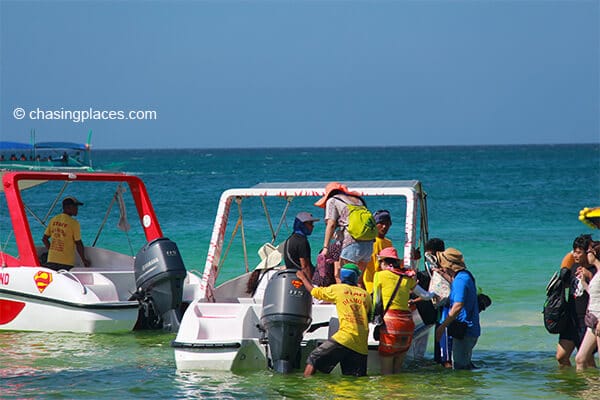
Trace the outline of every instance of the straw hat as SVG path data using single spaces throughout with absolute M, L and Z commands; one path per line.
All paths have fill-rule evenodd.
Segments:
M 436 257 L 439 264 L 442 268 L 450 269 L 456 272 L 463 270 L 467 268 L 465 263 L 463 254 L 458 250 L 454 248 L 447 248 L 445 251 L 436 253 Z
M 256 269 L 270 269 L 280 265 L 282 259 L 282 255 L 274 245 L 270 243 L 266 243 L 258 249 L 258 253 L 262 261 L 257 265 Z

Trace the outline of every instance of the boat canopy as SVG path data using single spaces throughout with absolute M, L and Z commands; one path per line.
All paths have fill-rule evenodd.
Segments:
M 274 244 L 292 199 L 296 197 L 320 197 L 325 195 L 325 188 L 329 182 L 321 181 L 306 181 L 304 182 L 268 182 L 260 183 L 248 188 L 236 188 L 225 190 L 220 198 L 204 270 L 203 283 L 201 290 L 201 296 L 209 301 L 214 301 L 214 289 L 216 281 L 233 239 L 239 230 L 241 235 L 246 271 L 249 271 L 242 207 L 243 199 L 252 197 L 260 198 L 264 209 L 272 237 L 271 243 Z M 397 196 L 404 199 L 406 207 L 404 215 L 405 224 L 404 229 L 404 265 L 416 268 L 416 262 L 411 256 L 412 250 L 416 248 L 418 243 L 425 243 L 428 237 L 426 195 L 419 180 L 381 180 L 379 181 L 352 181 L 340 182 L 348 187 L 349 191 L 356 192 L 361 196 Z M 272 223 L 264 198 L 275 197 L 285 199 L 287 203 L 284 208 L 278 225 Z M 235 203 L 238 207 L 238 219 L 233 229 L 229 243 L 225 245 L 225 235 L 231 208 Z
M 89 148 L 89 144 L 83 144 L 72 142 L 40 142 L 33 144 L 19 142 L 7 141 L 0 141 L 0 150 L 22 150 L 45 149 L 63 149 L 80 150 L 84 151 Z
M 9 141 L 0 141 L 0 150 L 31 150 L 33 149 L 33 145 L 26 143 L 17 142 Z

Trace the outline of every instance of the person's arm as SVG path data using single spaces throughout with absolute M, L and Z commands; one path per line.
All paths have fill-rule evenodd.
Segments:
M 42 241 L 47 250 L 51 249 L 50 248 L 50 245 L 49 236 L 48 236 L 44 234 L 42 238 Z
M 320 254 L 327 254 L 329 244 L 332 238 L 336 228 L 336 220 L 332 219 L 327 219 L 326 222 L 326 227 L 324 239 L 323 243 L 323 247 L 320 252 Z
M 458 316 L 460 312 L 464 306 L 464 302 L 455 302 L 451 308 L 446 319 L 440 324 L 436 330 L 436 341 L 440 340 L 445 330 Z
M 75 242 L 76 248 L 77 250 L 85 267 L 89 267 L 90 265 L 90 263 L 85 256 L 84 246 L 83 245 L 82 241 L 77 241 Z
M 427 291 L 417 284 L 413 289 L 414 294 L 421 300 L 430 300 L 436 296 L 437 296 L 435 293 Z
M 306 289 L 309 293 L 312 292 L 313 288 L 313 286 L 311 282 L 304 273 L 303 271 L 298 271 L 297 270 L 296 275 L 303 283 Z
M 313 267 L 309 259 L 301 257 L 299 259 L 301 267 L 301 269 L 309 280 L 312 280 L 312 275 Z

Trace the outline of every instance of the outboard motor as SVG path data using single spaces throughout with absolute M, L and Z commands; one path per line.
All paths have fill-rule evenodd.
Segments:
M 271 356 L 271 365 L 274 370 L 281 373 L 288 373 L 299 366 L 299 359 L 300 347 L 303 333 L 310 325 L 312 321 L 312 297 L 297 277 L 295 270 L 282 270 L 273 275 L 266 288 L 263 300 L 263 307 L 261 323 L 267 332 L 268 343 Z
M 137 290 L 132 298 L 137 299 L 140 303 L 140 310 L 135 329 L 163 329 L 175 333 L 179 328 L 181 317 L 181 307 L 183 292 L 183 285 L 186 274 L 186 270 L 176 244 L 167 238 L 159 238 L 148 243 L 137 253 L 134 264 L 134 273 Z

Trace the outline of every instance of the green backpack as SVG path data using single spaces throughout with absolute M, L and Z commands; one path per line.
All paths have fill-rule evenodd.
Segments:
M 378 232 L 375 220 L 372 214 L 365 205 L 357 205 L 351 204 L 336 196 L 335 198 L 345 203 L 349 211 L 348 222 L 346 229 L 351 236 L 356 240 L 366 241 L 375 239 Z

